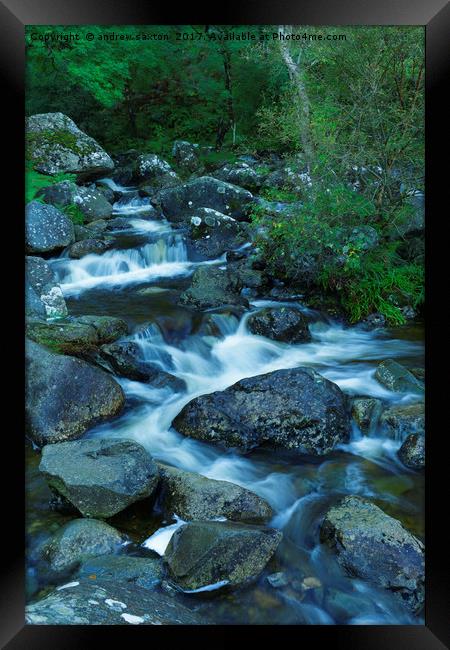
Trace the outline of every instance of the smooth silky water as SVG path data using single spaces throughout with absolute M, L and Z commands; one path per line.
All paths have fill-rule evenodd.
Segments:
M 194 313 L 176 303 L 198 263 L 224 264 L 224 257 L 212 262 L 192 262 L 188 258 L 182 232 L 173 230 L 167 222 L 135 218 L 139 207 L 134 193 L 129 191 L 129 212 L 125 193 L 113 210 L 129 217 L 130 228 L 113 233 L 116 246 L 102 255 L 89 255 L 75 261 L 63 256 L 50 262 L 60 281 L 71 315 L 90 314 L 119 316 L 128 322 L 131 333 L 128 338 L 139 343 L 143 358 L 184 380 L 188 389 L 179 393 L 130 380 L 119 379 L 128 399 L 123 416 L 89 431 L 86 436 L 130 438 L 139 442 L 158 460 L 211 478 L 229 481 L 251 489 L 270 503 L 275 513 L 271 525 L 284 531 L 283 542 L 255 585 L 233 591 L 206 591 L 188 596 L 174 592 L 173 597 L 205 614 L 215 624 L 423 624 L 423 618 L 411 616 L 391 594 L 345 575 L 331 551 L 319 544 L 319 526 L 328 507 L 347 493 L 367 497 L 401 522 L 422 540 L 424 536 L 424 475 L 407 470 L 395 457 L 402 440 L 389 439 L 379 427 L 364 437 L 354 424 L 349 442 L 325 457 L 307 457 L 285 452 L 257 449 L 246 455 L 181 436 L 170 425 L 185 404 L 196 396 L 224 389 L 241 379 L 284 368 L 309 366 L 340 386 L 346 394 L 378 397 L 386 403 L 410 403 L 417 397 L 387 391 L 373 378 L 377 363 L 389 357 L 419 367 L 423 365 L 423 327 L 417 324 L 401 328 L 367 331 L 359 327 L 347 327 L 293 301 L 309 317 L 312 342 L 296 345 L 283 344 L 250 334 L 246 326 L 248 313 L 240 318 L 230 311 Z M 68 518 L 48 510 L 49 491 L 38 472 L 38 453 L 28 450 L 28 474 L 29 592 L 48 588 L 52 579 L 36 571 L 32 557 L 38 544 Z M 140 503 L 113 518 L 111 523 L 131 537 L 127 552 L 145 554 L 163 553 L 177 520 L 164 521 L 159 512 L 150 512 L 147 503 Z M 282 570 L 291 581 L 288 587 L 273 588 L 266 577 Z M 285 303 L 256 300 L 251 305 L 252 311 L 268 306 L 280 307 Z M 322 586 L 305 590 L 301 581 L 314 576 Z

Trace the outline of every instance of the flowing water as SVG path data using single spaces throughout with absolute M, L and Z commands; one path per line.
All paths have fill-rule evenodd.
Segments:
M 200 263 L 224 265 L 224 257 L 212 262 L 189 261 L 182 231 L 173 231 L 167 221 L 139 219 L 148 202 L 106 180 L 114 190 L 124 192 L 113 212 L 129 218 L 129 228 L 115 232 L 115 247 L 101 255 L 89 255 L 75 261 L 63 256 L 50 262 L 60 281 L 71 314 L 114 315 L 126 319 L 145 360 L 158 363 L 163 369 L 184 380 L 187 387 L 183 393 L 121 378 L 120 382 L 128 399 L 123 415 L 88 432 L 88 436 L 135 438 L 157 459 L 183 469 L 198 472 L 207 477 L 232 482 L 251 489 L 270 503 L 275 513 L 271 525 L 284 531 L 283 541 L 256 585 L 235 591 L 173 596 L 204 613 L 214 623 L 337 624 L 423 624 L 423 618 L 411 616 L 390 594 L 344 574 L 331 552 L 319 544 L 319 525 L 327 508 L 345 494 L 366 496 L 423 540 L 423 476 L 403 467 L 395 457 L 402 440 L 392 440 L 377 426 L 365 437 L 354 424 L 350 440 L 325 457 L 309 457 L 257 449 L 246 455 L 181 436 L 170 425 L 185 404 L 198 395 L 224 389 L 240 379 L 284 368 L 311 366 L 350 395 L 374 396 L 388 403 L 408 403 L 418 398 L 413 396 L 386 391 L 373 377 L 378 362 L 389 357 L 416 367 L 423 366 L 423 334 L 421 326 L 369 331 L 340 324 L 296 302 L 291 301 L 309 317 L 312 342 L 298 345 L 281 344 L 249 333 L 246 324 L 248 313 L 240 319 L 228 311 L 192 312 L 176 304 L 180 291 L 189 285 L 189 277 Z M 133 516 L 117 515 L 113 523 L 130 534 L 135 552 L 162 554 L 179 521 L 162 521 L 161 515 L 148 513 L 143 506 L 136 506 Z M 49 493 L 36 471 L 37 457 L 30 452 L 29 528 L 34 544 L 63 520 L 54 513 L 45 515 Z M 266 576 L 283 571 L 290 584 L 277 588 L 271 586 Z M 278 307 L 285 303 L 257 300 L 250 304 L 252 312 L 268 305 Z M 314 577 L 321 585 L 306 590 L 302 580 Z

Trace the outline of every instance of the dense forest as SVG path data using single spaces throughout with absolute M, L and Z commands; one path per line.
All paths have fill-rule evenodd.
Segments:
M 214 148 L 204 155 L 210 167 L 234 161 L 242 154 L 279 155 L 290 170 L 309 175 L 301 190 L 292 179 L 279 177 L 265 183 L 264 193 L 269 200 L 301 201 L 302 206 L 275 220 L 256 205 L 251 218 L 265 235 L 259 242 L 272 274 L 291 282 L 317 287 L 335 294 L 352 322 L 379 311 L 392 323 L 403 323 L 403 307 L 420 308 L 423 301 L 423 245 L 404 239 L 422 218 L 424 169 L 424 43 L 422 27 L 315 28 L 194 26 L 104 27 L 63 27 L 57 41 L 46 26 L 28 29 L 27 114 L 61 111 L 113 154 L 132 149 L 155 153 L 172 163 L 172 144 L 178 138 Z M 342 247 L 342 226 L 370 225 L 378 232 L 378 243 L 368 251 L 364 236 Z M 149 31 L 154 38 L 142 40 Z M 82 37 L 72 41 L 74 32 Z

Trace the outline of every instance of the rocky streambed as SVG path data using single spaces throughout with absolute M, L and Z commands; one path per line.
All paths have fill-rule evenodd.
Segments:
M 380 320 L 351 327 L 310 307 L 287 287 L 273 286 L 256 254 L 246 214 L 263 181 L 255 166 L 243 161 L 207 176 L 201 169 L 185 182 L 158 156 L 129 153 L 112 164 L 102 154 L 98 159 L 108 176 L 87 183 L 95 158 L 80 160 L 80 184 L 57 183 L 28 206 L 27 311 L 27 449 L 28 623 L 40 624 L 423 624 L 424 583 L 423 510 L 424 424 L 423 332 L 419 323 L 389 330 Z M 86 216 L 84 226 L 66 223 L 58 206 L 76 199 Z M 182 142 L 173 152 L 192 172 L 196 167 L 196 150 Z M 52 163 L 60 168 L 66 158 L 53 156 Z

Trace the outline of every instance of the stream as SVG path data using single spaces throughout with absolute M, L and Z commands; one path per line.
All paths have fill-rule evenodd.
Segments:
M 190 277 L 199 264 L 225 265 L 225 256 L 213 261 L 189 259 L 182 229 L 175 229 L 165 220 L 146 219 L 150 200 L 138 197 L 132 188 L 122 188 L 108 179 L 111 188 L 124 194 L 115 204 L 113 215 L 128 218 L 129 228 L 107 233 L 114 237 L 114 247 L 101 255 L 91 254 L 76 261 L 63 256 L 49 260 L 62 288 L 71 315 L 91 314 L 117 316 L 126 320 L 132 333 L 127 337 L 139 344 L 144 358 L 183 380 L 188 388 L 181 393 L 118 377 L 128 400 L 122 416 L 88 431 L 87 436 L 129 438 L 141 443 L 157 460 L 213 478 L 232 482 L 252 490 L 269 502 L 275 513 L 270 525 L 283 530 L 284 537 L 275 555 L 254 585 L 228 593 L 173 594 L 216 624 L 423 624 L 423 617 L 413 617 L 392 595 L 363 581 L 346 576 L 331 551 L 319 544 L 319 526 L 327 508 L 345 494 L 366 496 L 422 540 L 424 536 L 424 475 L 404 468 L 395 455 L 402 441 L 390 439 L 377 427 L 364 437 L 354 423 L 350 441 L 324 457 L 299 456 L 291 453 L 257 449 L 245 455 L 181 436 L 170 426 L 174 418 L 192 398 L 226 388 L 241 379 L 281 369 L 308 365 L 336 384 L 347 394 L 378 397 L 386 403 L 410 403 L 418 397 L 390 392 L 374 379 L 375 367 L 387 357 L 418 368 L 424 365 L 423 327 L 419 324 L 368 331 L 359 326 L 348 327 L 294 300 L 288 303 L 250 299 L 252 312 L 267 306 L 296 305 L 309 319 L 312 342 L 295 345 L 279 343 L 249 333 L 246 324 L 249 312 L 240 318 L 229 310 L 196 313 L 177 304 L 179 293 L 189 285 Z M 112 524 L 128 533 L 132 541 L 129 552 L 153 554 L 163 552 L 175 521 L 164 521 L 156 512 L 126 520 L 117 514 Z M 65 518 L 47 509 L 48 491 L 37 470 L 38 455 L 30 449 L 28 480 L 28 528 L 32 547 Z M 280 571 L 289 577 L 289 585 L 274 588 L 266 578 Z M 34 576 L 32 560 L 28 572 L 35 590 L 45 588 L 41 577 Z M 321 582 L 316 588 L 302 588 L 302 581 L 309 576 Z

